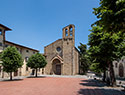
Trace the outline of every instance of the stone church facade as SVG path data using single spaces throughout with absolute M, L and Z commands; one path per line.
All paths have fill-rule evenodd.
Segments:
M 56 75 L 74 75 L 79 74 L 79 52 L 75 46 L 75 26 L 73 25 L 69 25 L 65 27 L 62 30 L 63 34 L 62 32 L 62 39 L 59 39 L 49 45 L 44 48 L 44 54 L 46 57 L 47 63 L 48 63 L 44 69 L 45 74 Z

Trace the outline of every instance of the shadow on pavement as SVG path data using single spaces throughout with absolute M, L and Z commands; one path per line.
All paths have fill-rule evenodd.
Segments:
M 102 87 L 107 86 L 107 85 L 103 83 L 98 81 L 99 80 L 88 79 L 90 80 L 80 80 L 83 82 L 79 84 L 85 86 L 87 86 L 98 87 Z
M 78 92 L 78 94 L 83 95 L 125 95 L 125 92 L 123 91 L 118 90 L 114 89 L 106 89 L 100 88 L 97 88 L 93 89 L 80 89 Z
M 46 78 L 46 76 L 36 76 L 38 77 L 33 76 L 29 76 L 26 78 Z
M 80 86 L 81 84 L 84 88 L 79 90 L 78 93 L 78 94 L 83 95 L 125 95 L 125 91 L 120 89 L 107 87 L 108 86 L 104 83 L 97 80 L 90 79 L 88 80 L 81 80 Z
M 7 82 L 16 81 L 22 81 L 24 79 L 11 79 L 13 80 L 7 79 L 5 79 L 0 82 L 6 82 L 9 81 Z

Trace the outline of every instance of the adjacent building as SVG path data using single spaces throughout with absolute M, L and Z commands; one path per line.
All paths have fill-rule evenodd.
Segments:
M 113 64 L 115 76 L 117 78 L 125 78 L 125 56 L 120 59 L 122 60 L 117 61 L 113 61 Z
M 5 38 L 6 36 L 5 35 L 7 31 L 10 31 L 13 30 L 1 24 L 0 25 L 0 52 L 2 52 L 6 47 L 11 46 L 15 46 L 22 56 L 24 64 L 23 64 L 22 68 L 19 68 L 18 71 L 13 73 L 13 76 L 24 76 L 34 74 L 34 70 L 32 70 L 26 66 L 27 61 L 30 56 L 38 52 L 39 52 L 39 51 L 28 47 L 17 44 L 6 40 Z M 4 72 L 3 73 L 2 66 L 1 64 L 0 66 L 0 78 L 9 77 L 9 74 Z M 40 71 L 39 73 L 41 73 Z
M 117 60 L 113 61 L 113 65 L 114 73 L 116 79 L 124 80 L 125 78 L 125 56 L 124 56 L 119 60 Z M 106 72 L 106 78 L 109 78 L 110 77 L 110 73 L 109 68 Z

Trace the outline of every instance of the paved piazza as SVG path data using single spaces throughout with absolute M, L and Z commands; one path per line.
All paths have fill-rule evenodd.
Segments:
M 70 77 L 50 77 L 46 76 L 48 77 L 31 78 L 25 78 L 21 80 L 7 81 L 0 81 L 0 95 L 125 95 L 125 92 L 120 89 L 116 88 L 106 87 L 104 83 L 98 82 L 94 80 L 89 80 L 84 78 L 78 77 L 80 78 Z

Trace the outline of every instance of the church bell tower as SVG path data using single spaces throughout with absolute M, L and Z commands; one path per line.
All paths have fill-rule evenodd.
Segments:
M 63 28 L 63 39 L 62 37 L 63 43 L 63 58 L 64 62 L 63 67 L 64 68 L 66 69 L 62 71 L 64 71 L 63 74 L 68 75 L 73 75 L 73 51 L 75 44 L 75 26 L 71 24 Z
M 72 25 L 69 25 L 63 28 L 63 41 L 68 42 L 66 43 L 71 42 L 72 42 L 73 46 L 75 44 L 74 40 L 75 42 L 75 26 L 71 24 Z

